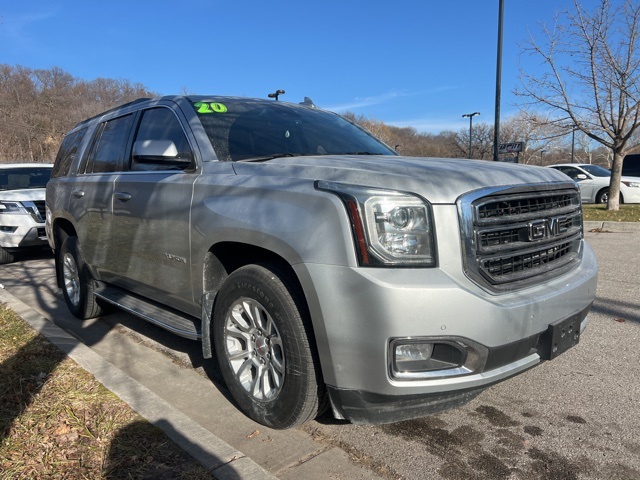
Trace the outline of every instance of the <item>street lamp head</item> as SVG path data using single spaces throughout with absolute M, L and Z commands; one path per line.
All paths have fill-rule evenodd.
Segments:
M 479 115 L 480 115 L 480 112 L 472 112 L 474 113 L 464 114 L 461 116 L 464 118 L 468 117 L 469 119 L 469 159 L 473 158 L 472 157 L 472 145 L 473 147 L 472 140 L 472 120 L 474 116 Z

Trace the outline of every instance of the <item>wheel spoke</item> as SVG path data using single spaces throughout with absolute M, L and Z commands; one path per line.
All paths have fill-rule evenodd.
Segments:
M 239 360 L 251 359 L 253 355 L 252 352 L 247 349 L 239 349 L 232 353 L 231 351 L 229 352 L 228 359 L 232 362 Z
M 236 371 L 237 376 L 242 383 L 242 381 L 244 376 L 248 376 L 249 378 L 253 378 L 253 376 L 250 371 L 254 363 L 252 359 L 248 357 Z
M 278 371 L 280 375 L 284 375 L 285 370 L 284 359 L 280 358 L 279 356 L 273 355 L 272 354 L 271 361 L 272 366 L 273 365 L 274 369 Z
M 235 306 L 232 310 L 231 314 L 227 320 L 231 321 L 226 323 L 232 323 L 233 327 L 238 330 L 237 331 L 245 333 L 250 334 L 252 327 L 243 307 L 244 306 Z M 228 325 L 229 327 L 232 325 Z
M 276 390 L 282 388 L 282 381 L 284 376 L 284 372 L 280 369 L 279 369 L 277 365 L 272 362 L 269 366 L 269 370 L 270 376 L 273 382 L 272 382 Z
M 260 305 L 254 302 L 249 309 L 250 314 L 249 317 L 251 321 L 252 325 L 255 329 L 259 330 L 262 326 L 260 321 L 261 317 L 261 311 L 262 309 Z
M 256 365 L 257 371 L 253 380 L 250 392 L 251 392 L 254 397 L 260 399 L 265 399 L 267 398 L 265 390 L 264 375 L 266 371 L 263 365 Z

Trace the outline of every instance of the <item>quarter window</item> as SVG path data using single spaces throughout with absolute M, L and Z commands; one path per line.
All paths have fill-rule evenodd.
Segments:
M 56 158 L 52 174 L 52 178 L 67 176 L 71 166 L 76 156 L 78 148 L 82 141 L 87 129 L 86 127 L 70 134 L 65 137 L 61 145 L 60 149 Z
M 125 149 L 133 121 L 134 115 L 130 114 L 110 120 L 101 124 L 96 135 L 91 153 L 89 157 L 85 173 L 117 172 L 123 170 L 123 160 Z

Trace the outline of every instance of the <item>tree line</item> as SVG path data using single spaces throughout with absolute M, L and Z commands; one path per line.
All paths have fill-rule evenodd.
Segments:
M 552 125 L 541 125 L 538 118 L 525 111 L 522 111 L 501 121 L 500 136 L 500 143 L 520 142 L 524 143 L 524 150 L 517 155 L 518 163 L 544 166 L 559 163 L 581 163 L 598 164 L 607 168 L 611 168 L 612 154 L 611 150 L 594 142 L 582 132 L 576 132 L 559 130 Z M 344 116 L 368 130 L 403 155 L 412 156 L 444 158 L 468 158 L 484 160 L 493 160 L 494 127 L 491 123 L 479 122 L 474 123 L 471 130 L 467 127 L 454 131 L 443 131 L 437 134 L 421 132 L 412 127 L 397 127 L 378 120 L 348 112 Z M 515 161 L 516 154 L 506 154 L 500 158 L 506 161 Z M 471 142 L 471 155 L 469 155 L 469 146 Z
M 50 162 L 54 160 L 64 134 L 80 121 L 123 103 L 142 97 L 156 96 L 141 84 L 129 81 L 103 78 L 88 81 L 77 78 L 57 67 L 49 69 L 34 69 L 26 67 L 0 64 L 0 162 Z
M 64 134 L 80 121 L 116 106 L 141 97 L 157 96 L 142 84 L 124 80 L 101 78 L 89 81 L 77 78 L 57 67 L 49 69 L 33 69 L 21 66 L 0 65 L 0 162 L 53 162 Z M 525 148 L 518 159 L 521 164 L 545 165 L 571 161 L 572 146 L 574 162 L 596 163 L 610 168 L 612 157 L 611 150 L 594 144 L 583 132 L 576 132 L 569 135 L 548 125 L 541 125 L 540 119 L 523 111 L 513 116 L 501 121 L 501 142 L 524 142 Z M 397 127 L 376 119 L 348 112 L 343 116 L 368 130 L 403 155 L 442 158 L 469 158 L 469 128 L 437 133 L 420 132 L 414 127 Z M 492 160 L 493 124 L 475 122 L 471 134 L 471 159 Z

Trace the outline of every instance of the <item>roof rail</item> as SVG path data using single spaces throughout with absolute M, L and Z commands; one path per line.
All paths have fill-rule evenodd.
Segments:
M 142 97 L 132 101 L 113 107 L 112 108 L 81 121 L 74 126 L 74 129 L 97 118 L 117 110 L 129 106 L 134 105 L 141 102 L 152 99 L 150 97 Z

